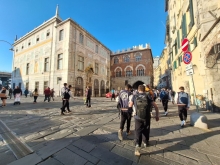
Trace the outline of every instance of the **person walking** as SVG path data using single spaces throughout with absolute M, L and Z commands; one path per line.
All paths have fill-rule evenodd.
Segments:
M 86 102 L 86 107 L 91 107 L 91 93 L 92 95 L 90 87 L 88 86 L 87 85 L 87 89 Z
M 37 103 L 37 99 L 39 94 L 38 93 L 38 89 L 36 87 L 35 90 L 32 92 L 34 97 L 34 102 L 32 103 Z
M 2 97 L 1 96 L 2 103 L 1 107 L 7 106 L 6 105 L 6 98 L 7 100 L 6 92 L 6 88 L 4 87 L 2 87 L 2 89 L 0 93 L 1 93 Z
M 27 87 L 24 92 L 26 99 L 27 97 L 27 96 L 29 93 L 29 91 Z
M 132 88 L 130 84 L 128 84 L 125 86 L 125 90 L 123 90 L 120 92 L 118 97 L 119 103 L 121 114 L 120 128 L 118 132 L 118 136 L 119 140 L 123 141 L 123 131 L 126 120 L 127 122 L 127 126 L 126 135 L 129 136 L 127 135 L 131 134 L 130 128 L 132 112 L 133 110 L 132 111 L 132 106 L 129 106 L 129 104 L 131 101 L 133 97 L 133 93 L 132 95 L 131 90 Z
M 165 112 L 165 116 L 169 115 L 168 114 L 168 110 L 167 112 L 168 107 L 169 93 L 165 90 L 167 89 L 163 88 L 160 93 L 160 98 L 162 102 L 163 107 Z
M 65 91 L 63 91 L 63 96 L 62 101 L 63 99 L 63 106 L 59 109 L 61 109 L 61 115 L 65 115 L 64 112 L 65 112 L 65 108 L 67 108 L 68 112 L 68 113 L 72 111 L 70 110 L 69 105 L 69 100 L 71 96 L 73 99 L 72 92 L 71 91 L 72 87 L 70 84 L 68 88 L 65 88 Z
M 9 90 L 9 96 L 10 100 L 12 96 L 12 92 L 13 92 L 11 88 Z
M 15 98 L 14 105 L 18 103 L 20 106 L 20 98 L 22 95 L 22 91 L 19 87 L 18 85 L 14 91 L 13 90 L 14 98 Z
M 130 106 L 134 106 L 135 131 L 135 153 L 133 153 L 137 156 L 140 156 L 140 149 L 143 139 L 144 147 L 145 147 L 149 146 L 150 126 L 150 122 L 151 118 L 150 111 L 152 104 L 155 108 L 156 114 L 156 121 L 159 121 L 159 112 L 158 108 L 156 104 L 153 100 L 152 96 L 148 93 L 148 95 L 145 91 L 145 86 L 143 85 L 139 85 L 138 88 L 138 94 L 132 98 L 132 100 L 129 105 Z
M 182 127 L 186 124 L 187 116 L 187 111 L 189 110 L 190 106 L 190 95 L 189 97 L 188 93 L 184 92 L 184 87 L 182 86 L 180 87 L 179 88 L 180 92 L 177 92 L 174 99 L 176 104 L 177 104 L 178 108 L 179 117 L 181 121 L 181 127 Z
M 49 103 L 50 101 L 50 88 L 48 86 L 44 91 L 45 96 L 44 103 L 47 99 Z
M 53 101 L 54 101 L 54 94 L 55 92 L 53 87 L 50 91 L 50 96 Z
M 111 102 L 113 98 L 115 101 L 115 91 L 114 87 L 111 91 L 111 95 L 112 93 L 111 98 Z

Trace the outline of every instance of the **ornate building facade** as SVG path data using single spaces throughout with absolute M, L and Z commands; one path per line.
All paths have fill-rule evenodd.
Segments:
M 153 59 L 151 50 L 149 45 L 147 43 L 145 48 L 143 45 L 135 46 L 126 50 L 118 51 L 114 53 L 111 54 L 111 88 L 115 88 L 117 90 L 124 89 L 125 84 L 130 84 L 134 87 L 133 88 L 137 89 L 138 85 L 143 84 L 143 83 L 153 85 Z
M 78 24 L 70 18 L 63 21 L 58 14 L 58 8 L 57 6 L 56 15 L 19 39 L 14 42 L 14 51 L 12 82 L 12 88 L 19 85 L 21 89 L 28 88 L 31 92 L 37 87 L 41 95 L 46 87 L 54 88 L 56 95 L 60 95 L 60 90 L 65 82 L 73 86 L 75 95 L 80 96 L 84 95 L 85 88 L 88 84 L 92 89 L 93 95 L 100 96 L 104 96 L 109 89 L 110 85 L 110 55 L 111 51 L 104 45 Z

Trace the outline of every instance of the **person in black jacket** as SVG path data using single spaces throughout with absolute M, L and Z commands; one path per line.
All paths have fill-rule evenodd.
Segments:
M 87 92 L 86 99 L 86 103 L 87 107 L 91 107 L 91 93 L 92 95 L 91 90 L 89 86 L 87 86 Z
M 68 112 L 71 112 L 69 108 L 69 100 L 71 96 L 73 98 L 71 90 L 72 86 L 70 84 L 68 88 L 65 88 L 65 92 L 64 90 L 63 95 L 62 101 L 63 99 L 63 106 L 59 109 L 61 109 L 61 115 L 64 115 L 65 109 L 67 107 Z

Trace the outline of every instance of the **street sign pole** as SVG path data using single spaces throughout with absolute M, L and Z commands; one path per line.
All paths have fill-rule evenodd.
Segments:
M 198 105 L 196 98 L 196 94 L 195 87 L 194 83 L 193 74 L 190 75 L 191 77 L 193 87 L 194 99 L 196 107 L 196 111 L 199 112 Z M 191 64 L 193 67 L 192 63 Z

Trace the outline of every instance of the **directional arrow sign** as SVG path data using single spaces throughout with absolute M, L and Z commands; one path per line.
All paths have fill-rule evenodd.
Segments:
M 183 38 L 182 45 L 182 51 L 184 51 L 184 52 L 188 50 L 189 45 L 189 41 L 186 37 L 184 40 Z

